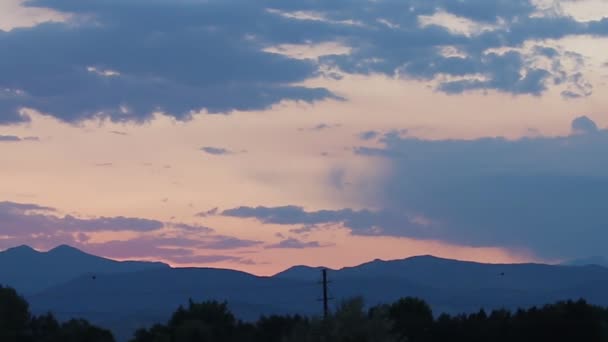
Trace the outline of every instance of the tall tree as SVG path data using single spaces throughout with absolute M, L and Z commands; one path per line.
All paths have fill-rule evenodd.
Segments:
M 30 321 L 30 313 L 28 304 L 14 289 L 0 286 L 0 341 L 6 342 L 21 341 L 26 337 L 27 333 L 28 325 Z
M 393 332 L 399 337 L 401 341 L 421 342 L 428 341 L 430 337 L 430 333 L 434 320 L 432 311 L 429 305 L 425 302 L 417 298 L 407 297 L 399 300 L 390 306 L 389 311 L 389 316 L 393 323 Z

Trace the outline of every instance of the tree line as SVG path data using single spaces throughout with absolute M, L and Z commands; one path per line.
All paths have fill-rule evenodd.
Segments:
M 110 331 L 94 326 L 85 320 L 75 319 L 61 323 L 50 313 L 44 315 L 36 316 L 31 314 L 27 301 L 11 288 L 0 286 L 0 342 L 86 342 L 114 342 L 114 338 Z
M 484 311 L 468 314 L 434 316 L 428 304 L 420 299 L 407 297 L 392 303 L 367 308 L 360 297 L 344 301 L 326 318 L 285 315 L 264 316 L 254 322 L 239 321 L 230 310 L 227 303 L 214 301 L 198 302 L 189 301 L 188 305 L 179 307 L 166 323 L 137 330 L 130 342 L 443 342 L 448 341 L 461 342 L 496 342 L 583 341 L 587 342 L 608 341 L 608 309 L 588 304 L 584 300 L 559 302 L 543 306 L 513 311 L 504 310 Z M 92 325 L 84 320 L 72 320 L 60 323 L 50 314 L 35 316 L 30 313 L 27 302 L 12 289 L 0 286 L 0 342 L 115 342 L 110 331 Z

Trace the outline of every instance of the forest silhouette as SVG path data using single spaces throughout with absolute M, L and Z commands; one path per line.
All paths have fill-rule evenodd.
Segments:
M 348 342 L 420 342 L 457 341 L 475 342 L 490 341 L 516 341 L 520 342 L 545 341 L 559 342 L 564 341 L 608 341 L 608 309 L 588 304 L 585 300 L 559 302 L 541 307 L 534 307 L 515 311 L 497 310 L 487 313 L 483 309 L 476 313 L 455 315 L 442 314 L 435 316 L 428 304 L 421 299 L 406 297 L 393 303 L 366 308 L 362 298 L 354 298 L 341 302 L 326 318 L 291 315 L 264 316 L 253 322 L 245 322 L 237 319 L 229 309 L 228 303 L 215 301 L 197 302 L 189 301 L 188 305 L 178 307 L 166 324 L 157 324 L 151 327 L 137 330 L 130 342 L 327 342 L 331 341 Z M 61 323 L 50 313 L 39 316 L 31 315 L 27 301 L 11 288 L 0 286 L 0 342 L 115 342 L 110 331 L 93 325 L 86 321 L 74 319 Z

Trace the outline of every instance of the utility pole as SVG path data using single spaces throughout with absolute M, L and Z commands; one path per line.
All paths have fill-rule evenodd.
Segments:
M 322 269 L 322 278 L 323 296 L 323 300 L 322 298 L 323 304 L 323 311 L 324 319 L 327 319 L 329 314 L 329 306 L 328 302 L 330 299 L 328 296 L 328 284 L 329 282 L 327 276 L 327 269 L 323 268 L 325 269 Z

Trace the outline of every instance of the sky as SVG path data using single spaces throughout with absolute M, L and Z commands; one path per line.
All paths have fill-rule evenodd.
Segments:
M 0 11 L 0 249 L 26 244 L 43 251 L 65 243 L 94 254 L 117 259 L 162 260 L 174 266 L 228 267 L 267 276 L 296 264 L 344 267 L 376 259 L 394 259 L 430 254 L 447 258 L 485 262 L 559 262 L 592 256 L 605 256 L 608 239 L 608 116 L 608 56 L 608 0 L 336 0 L 332 2 L 268 0 L 1 0 Z

